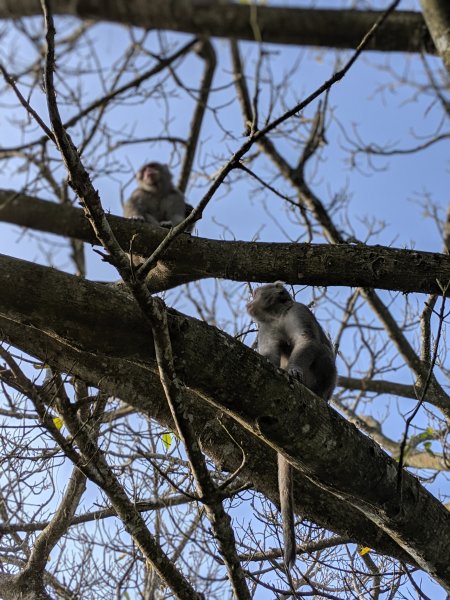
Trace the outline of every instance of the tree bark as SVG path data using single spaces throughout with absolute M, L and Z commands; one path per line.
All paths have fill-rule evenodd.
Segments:
M 42 572 L 35 574 L 28 572 L 25 577 L 23 574 L 13 575 L 0 574 L 0 597 L 4 600 L 52 600 L 50 595 L 46 592 L 43 581 Z
M 165 251 L 163 259 L 151 273 L 148 283 L 151 291 L 160 291 L 184 283 L 210 277 L 221 278 L 238 281 L 269 282 L 280 280 L 290 284 L 334 286 L 366 287 L 396 291 L 444 294 L 439 282 L 444 284 L 450 280 L 450 256 L 444 254 L 357 244 L 305 244 L 217 241 L 183 234 Z M 94 245 L 100 245 L 82 210 L 65 205 L 56 204 L 6 190 L 0 190 L 0 220 L 38 230 L 78 239 Z M 166 235 L 166 231 L 140 222 L 109 215 L 108 219 L 115 235 L 124 250 L 128 250 L 133 237 L 133 252 L 147 257 L 153 252 Z
M 259 355 L 224 333 L 202 322 L 169 310 L 169 326 L 177 372 L 187 388 L 188 410 L 204 447 L 214 460 L 229 467 L 234 447 L 230 436 L 223 445 L 214 441 L 224 432 L 216 421 L 218 411 L 239 423 L 232 435 L 244 446 L 248 463 L 244 472 L 259 489 L 274 499 L 276 495 L 274 451 L 281 452 L 296 469 L 297 511 L 323 525 L 381 551 L 389 546 L 393 556 L 410 555 L 408 560 L 426 570 L 450 590 L 450 513 L 406 471 L 403 476 L 403 494 L 401 502 L 396 491 L 397 464 L 374 443 L 341 417 L 323 401 L 276 369 Z M 74 373 L 93 385 L 124 398 L 138 409 L 146 408 L 155 419 L 167 424 L 169 411 L 163 397 L 158 377 L 150 328 L 145 323 L 133 298 L 125 293 L 44 267 L 4 256 L 0 261 L 1 294 L 0 299 L 1 328 L 5 339 L 56 368 Z M 243 457 L 237 450 L 238 465 Z
M 220 2 L 204 0 L 154 0 L 150 3 L 139 0 L 130 0 L 119 2 L 115 0 L 81 0 L 74 2 L 67 0 L 52 0 L 54 14 L 69 15 L 102 21 L 108 21 L 150 29 L 163 29 L 219 37 L 301 46 L 314 46 L 344 49 L 355 48 L 380 15 L 381 11 L 326 10 L 265 6 L 246 3 Z M 419 52 L 425 51 L 435 53 L 435 49 L 420 13 L 409 11 L 398 11 L 391 16 L 366 49 L 378 51 Z M 0 0 L 0 18 L 16 18 L 41 14 L 39 4 L 34 0 L 19 0 L 15 2 Z
M 448 0 L 421 0 L 421 4 L 425 21 L 434 43 L 438 53 L 442 58 L 448 73 L 450 76 L 450 4 Z

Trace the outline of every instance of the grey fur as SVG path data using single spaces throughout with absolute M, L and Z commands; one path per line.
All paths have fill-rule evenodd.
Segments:
M 152 162 L 142 166 L 136 177 L 138 186 L 124 205 L 124 217 L 139 219 L 155 225 L 168 227 L 178 225 L 191 212 L 192 207 L 186 204 L 184 194 L 174 186 L 169 168 L 161 163 Z M 192 229 L 192 225 L 186 230 L 190 233 Z
M 304 305 L 295 301 L 280 281 L 257 288 L 254 292 L 252 301 L 247 304 L 248 313 L 258 325 L 257 350 L 275 365 L 286 370 L 297 378 L 307 387 L 325 400 L 329 400 L 336 384 L 337 373 L 335 363 L 335 354 L 331 342 L 310 310 Z M 283 456 L 278 454 L 278 480 L 284 539 L 284 563 L 291 569 L 295 562 L 296 553 L 295 542 L 293 494 L 293 469 Z

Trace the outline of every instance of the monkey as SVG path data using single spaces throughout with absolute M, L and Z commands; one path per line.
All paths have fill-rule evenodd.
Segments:
M 166 227 L 174 227 L 184 220 L 192 212 L 193 207 L 185 202 L 185 198 L 182 192 L 175 187 L 172 181 L 172 177 L 168 166 L 157 162 L 150 162 L 140 168 L 136 176 L 138 186 L 124 205 L 123 217 L 143 220 L 154 225 Z M 193 224 L 186 229 L 187 234 L 192 232 Z
M 313 314 L 304 304 L 296 302 L 285 288 L 282 282 L 278 281 L 272 284 L 264 285 L 254 290 L 252 299 L 247 305 L 247 311 L 258 326 L 257 351 L 276 366 L 286 370 L 317 395 L 328 401 L 336 384 L 337 374 L 334 349 L 330 340 Z M 292 467 L 282 455 L 278 453 L 278 479 L 284 543 L 284 562 L 287 568 L 291 569 L 295 563 L 296 554 L 294 520 L 293 489 L 293 476 Z
M 252 300 L 247 304 L 247 311 L 259 327 L 257 342 L 258 352 L 267 358 L 275 365 L 287 371 L 320 397 L 329 400 L 335 386 L 336 380 L 335 353 L 331 342 L 310 310 L 305 305 L 295 301 L 280 281 L 268 284 L 255 289 Z

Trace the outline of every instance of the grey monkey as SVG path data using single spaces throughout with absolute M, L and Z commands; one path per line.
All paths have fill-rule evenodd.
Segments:
M 335 353 L 331 342 L 310 310 L 303 304 L 296 302 L 280 281 L 254 289 L 252 301 L 247 304 L 247 311 L 258 325 L 257 348 L 258 352 L 270 360 L 273 364 L 286 370 L 317 395 L 328 401 L 336 384 L 337 373 L 335 363 Z M 296 552 L 294 522 L 293 487 L 293 474 L 291 466 L 282 455 L 278 453 L 278 481 L 284 540 L 284 563 L 291 569 L 295 562 Z
M 183 193 L 174 186 L 169 168 L 165 165 L 157 162 L 151 162 L 142 166 L 136 176 L 138 186 L 124 205 L 124 217 L 140 219 L 152 224 L 165 227 L 176 226 L 188 216 L 193 209 L 185 200 Z M 193 224 L 186 229 L 189 234 L 192 230 Z

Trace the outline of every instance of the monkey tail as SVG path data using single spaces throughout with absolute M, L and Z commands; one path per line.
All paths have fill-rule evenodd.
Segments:
M 284 562 L 289 571 L 294 566 L 296 557 L 295 533 L 294 524 L 293 482 L 293 474 L 291 465 L 285 459 L 281 454 L 278 454 L 278 482 L 283 531 L 284 549 Z

